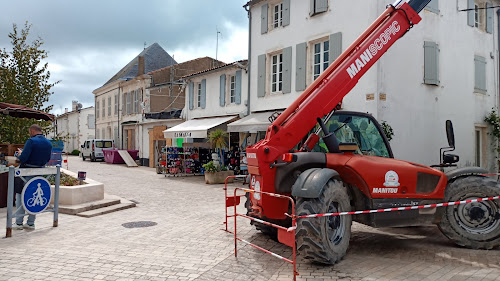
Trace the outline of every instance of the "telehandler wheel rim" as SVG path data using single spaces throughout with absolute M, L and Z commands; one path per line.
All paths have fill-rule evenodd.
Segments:
M 334 245 L 337 245 L 342 241 L 343 235 L 345 232 L 344 220 L 343 216 L 328 216 L 327 219 L 328 228 L 327 233 L 330 240 Z M 340 212 L 338 207 L 340 203 L 336 202 L 330 202 L 329 208 L 328 209 L 328 213 L 336 213 Z
M 495 231 L 500 223 L 499 215 L 500 215 L 498 206 L 492 201 L 484 201 L 480 202 L 476 202 L 467 204 L 460 205 L 455 208 L 453 213 L 454 217 L 457 222 L 462 228 L 470 233 L 477 234 L 484 234 L 492 232 L 490 231 Z M 479 197 L 469 197 L 460 200 L 469 200 L 476 199 Z

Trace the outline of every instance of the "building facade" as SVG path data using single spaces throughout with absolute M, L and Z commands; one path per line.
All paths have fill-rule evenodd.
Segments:
M 54 126 L 54 131 L 50 137 L 57 137 L 64 141 L 64 148 L 63 152 L 70 153 L 75 150 L 81 150 L 80 147 L 86 139 L 94 139 L 95 125 L 94 107 L 81 108 L 81 104 L 76 101 L 73 101 L 71 111 L 66 110 L 65 114 L 58 115 L 53 122 Z
M 136 57 L 125 66 L 102 86 L 93 91 L 95 98 L 95 115 L 96 121 L 95 138 L 106 139 L 114 139 L 117 148 L 143 151 L 142 147 L 144 144 L 141 129 L 139 125 L 143 120 L 143 115 L 145 108 L 145 97 L 146 89 L 151 86 L 151 76 L 145 73 L 151 72 L 172 65 L 176 64 L 175 60 L 156 43 L 145 49 Z
M 395 134 L 391 144 L 396 158 L 428 165 L 439 163 L 439 148 L 446 146 L 445 120 L 451 120 L 455 126 L 456 152 L 461 157 L 460 166 L 477 165 L 492 171 L 496 169 L 496 157 L 484 118 L 498 103 L 499 84 L 498 80 L 498 15 L 491 6 L 499 5 L 498 1 L 467 0 L 449 1 L 432 0 L 425 10 L 419 14 L 424 19 L 391 48 L 359 81 L 357 85 L 343 100 L 343 109 L 370 113 L 380 121 L 385 120 L 393 129 Z M 254 0 L 247 3 L 250 16 L 250 52 L 249 105 L 252 113 L 286 108 L 379 16 L 392 1 L 331 0 Z

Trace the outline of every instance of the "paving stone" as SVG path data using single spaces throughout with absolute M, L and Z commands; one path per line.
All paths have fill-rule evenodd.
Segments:
M 44 273 L 32 278 L 43 280 L 239 280 L 245 281 L 276 280 L 292 280 L 292 265 L 284 262 L 242 243 L 238 243 L 238 257 L 234 257 L 234 235 L 222 231 L 224 216 L 224 192 L 221 185 L 206 185 L 202 177 L 171 178 L 156 174 L 154 169 L 143 167 L 128 169 L 122 165 L 111 165 L 99 162 L 92 163 L 76 157 L 69 157 L 69 168 L 73 171 L 87 171 L 87 177 L 104 183 L 106 193 L 137 201 L 137 207 L 90 218 L 59 214 L 59 227 L 52 228 L 52 213 L 37 215 L 36 231 L 14 231 L 12 238 L 0 239 L 0 280 L 26 280 L 26 270 Z M 455 280 L 500 280 L 500 249 L 483 251 L 459 248 L 445 238 L 435 226 L 376 229 L 353 222 L 351 244 L 347 256 L 339 263 L 332 266 L 323 266 L 309 263 L 298 256 L 297 270 L 300 274 L 296 280 Z M 257 244 L 287 258 L 291 258 L 291 249 L 258 232 L 243 219 L 238 219 L 238 235 L 242 238 Z M 140 221 L 152 221 L 158 225 L 141 228 L 125 228 L 121 224 Z M 4 207 L 0 212 L 0 222 L 5 222 L 7 212 Z M 228 228 L 233 230 L 234 222 L 231 218 L 228 222 Z M 241 203 L 238 210 L 245 212 Z M 231 188 L 242 185 L 235 183 Z

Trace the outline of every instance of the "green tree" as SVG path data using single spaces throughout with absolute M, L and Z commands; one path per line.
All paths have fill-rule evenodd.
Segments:
M 48 112 L 52 109 L 52 105 L 45 106 L 53 92 L 51 92 L 52 87 L 59 82 L 49 83 L 50 73 L 48 70 L 48 63 L 44 61 L 48 56 L 48 52 L 41 48 L 44 43 L 42 39 L 38 38 L 29 43 L 28 40 L 31 25 L 26 22 L 23 29 L 19 31 L 17 25 L 13 23 L 13 31 L 7 36 L 11 39 L 12 51 L 7 51 L 6 49 L 0 50 L 0 101 L 3 102 L 28 106 L 28 107 L 46 112 Z M 35 123 L 39 124 L 42 128 L 51 129 L 51 121 L 38 121 L 22 118 L 15 118 L 8 116 L 0 115 L 0 143 L 24 143 L 29 137 L 28 129 L 31 124 Z

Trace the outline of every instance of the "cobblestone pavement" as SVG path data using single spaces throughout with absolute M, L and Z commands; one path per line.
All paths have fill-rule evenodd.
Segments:
M 157 175 L 153 169 L 143 167 L 128 168 L 123 165 L 110 165 L 103 163 L 93 163 L 70 156 L 69 169 L 73 171 L 84 170 L 88 177 L 104 183 L 106 193 L 137 201 L 138 207 L 92 218 L 63 215 L 59 216 L 59 227 L 51 228 L 51 213 L 38 215 L 35 231 L 18 230 L 13 232 L 13 238 L 0 238 L 0 280 L 292 280 L 291 265 L 243 244 L 239 243 L 238 258 L 234 258 L 234 241 L 231 235 L 221 230 L 224 217 L 224 198 L 222 185 L 206 185 L 201 177 L 174 178 Z M 480 251 L 459 248 L 445 238 L 436 227 L 393 228 L 375 229 L 354 223 L 350 251 L 342 262 L 334 266 L 313 265 L 299 259 L 298 270 L 300 274 L 299 280 L 500 280 L 500 250 Z M 244 238 L 286 257 L 291 257 L 291 249 L 267 238 L 242 219 L 238 226 L 238 233 Z M 154 221 L 157 225 L 144 228 L 125 228 L 121 224 L 135 221 Z M 5 225 L 6 207 L 0 210 L 0 222 Z

